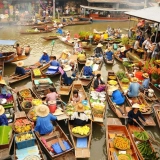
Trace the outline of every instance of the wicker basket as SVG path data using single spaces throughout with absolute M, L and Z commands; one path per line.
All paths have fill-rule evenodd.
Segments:
M 32 103 L 30 101 L 24 100 L 21 104 L 22 107 L 26 114 L 27 113 L 29 112 L 29 111 L 32 107 Z M 30 107 L 28 108 L 26 108 L 26 104 L 29 103 L 30 103 Z

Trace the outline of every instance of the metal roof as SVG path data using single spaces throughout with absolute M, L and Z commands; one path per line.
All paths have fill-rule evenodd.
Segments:
M 8 45 L 13 46 L 16 42 L 16 40 L 0 40 L 0 45 Z
M 159 17 L 160 13 L 160 7 L 149 7 L 151 8 L 147 8 L 138 10 L 131 11 L 129 12 L 125 12 L 125 14 L 135 17 L 136 17 L 152 21 L 160 23 L 160 15 Z

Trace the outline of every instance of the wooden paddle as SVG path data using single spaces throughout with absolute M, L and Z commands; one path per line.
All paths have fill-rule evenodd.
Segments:
M 160 146 L 160 143 L 156 141 L 156 140 L 152 138 L 148 132 L 136 121 L 135 121 L 143 131 L 147 132 L 149 137 L 151 140 L 152 141 L 158 146 Z
M 63 151 L 67 150 L 66 149 L 66 148 L 61 139 L 60 139 L 58 134 L 56 133 L 58 140 L 60 146 Z

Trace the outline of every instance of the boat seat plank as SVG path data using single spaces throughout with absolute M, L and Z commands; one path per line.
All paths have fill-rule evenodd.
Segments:
M 69 152 L 61 156 L 54 159 L 55 160 L 75 160 L 75 156 L 73 152 L 71 152 L 73 151 Z
M 103 118 L 95 117 L 93 118 L 94 122 L 103 122 Z
M 67 114 L 64 114 L 56 116 L 58 121 L 62 120 L 69 119 L 69 116 L 65 115 Z
M 81 149 L 76 148 L 75 151 L 75 157 L 78 158 L 89 158 L 90 156 L 90 150 L 86 148 L 85 149 L 79 148 Z
M 122 124 L 119 118 L 107 118 L 107 125 L 122 125 Z

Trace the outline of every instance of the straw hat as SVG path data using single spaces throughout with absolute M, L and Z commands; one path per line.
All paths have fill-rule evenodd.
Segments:
M 100 43 L 98 43 L 97 47 L 101 47 L 104 46 Z
M 24 66 L 24 62 L 23 61 L 19 61 L 18 63 L 17 61 L 17 66 L 20 67 Z
M 79 112 L 84 112 L 84 106 L 83 105 L 79 103 L 76 107 L 76 111 Z
M 93 61 L 91 60 L 87 60 L 85 64 L 85 66 L 91 66 L 93 63 Z
M 139 104 L 137 103 L 136 103 L 132 105 L 132 108 L 140 108 Z
M 109 86 L 109 91 L 113 92 L 114 91 L 118 89 L 118 86 L 111 86 L 110 88 Z
M 36 107 L 35 110 L 36 114 L 40 117 L 45 117 L 49 114 L 49 110 L 48 106 L 44 105 L 40 105 Z
M 63 69 L 65 71 L 69 71 L 73 68 L 69 65 L 65 65 Z
M 149 78 L 149 77 L 148 73 L 144 73 L 141 75 L 145 78 Z
M 125 51 L 125 47 L 122 47 L 121 50 L 121 52 L 124 52 Z
M 135 76 L 132 80 L 132 82 L 138 82 L 138 80 Z
M 43 53 L 47 53 L 47 51 L 45 50 L 43 50 Z
M 108 46 L 108 51 L 111 51 L 112 49 L 111 45 L 109 48 Z
M 3 106 L 1 104 L 0 106 L 0 115 L 4 114 L 5 110 Z
M 63 52 L 63 53 L 68 54 L 69 54 L 69 53 L 68 49 L 64 49 Z
M 61 110 L 62 109 L 56 109 L 54 113 L 52 114 L 56 116 L 64 114 Z
M 6 85 L 5 79 L 4 81 L 1 75 L 0 77 L 0 84 L 2 84 Z

